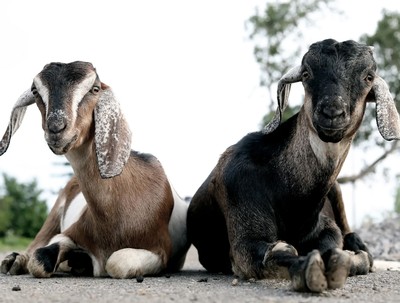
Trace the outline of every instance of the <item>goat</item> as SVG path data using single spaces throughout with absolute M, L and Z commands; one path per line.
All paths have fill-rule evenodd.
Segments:
M 376 64 L 370 47 L 351 41 L 337 42 L 332 38 L 312 44 L 303 58 L 301 65 L 292 69 L 282 77 L 278 84 L 278 108 L 271 122 L 261 131 L 248 134 L 222 154 L 216 166 L 194 195 L 189 207 L 187 216 L 188 238 L 198 250 L 200 263 L 209 271 L 233 273 L 244 279 L 278 277 L 291 279 L 293 290 L 317 292 L 342 287 L 348 275 L 365 274 L 372 270 L 373 260 L 367 248 L 358 235 L 350 231 L 344 211 L 344 207 L 339 185 L 336 180 L 364 114 L 367 101 L 376 101 L 377 124 L 383 138 L 391 140 L 400 138 L 400 126 L 399 117 L 386 83 L 376 73 Z M 287 104 L 291 83 L 302 81 L 305 92 L 304 103 L 298 113 L 281 124 L 281 118 Z
M 28 105 L 35 103 L 41 112 L 45 140 L 54 154 L 66 156 L 75 174 L 59 195 L 43 226 L 25 253 L 14 253 L 6 257 L 1 264 L 1 272 L 13 274 L 30 273 L 36 277 L 49 277 L 57 270 L 69 270 L 75 274 L 128 278 L 158 274 L 165 271 L 176 271 L 182 268 L 189 245 L 186 234 L 186 223 L 187 203 L 180 199 L 171 186 L 159 161 L 152 155 L 131 151 L 131 132 L 110 87 L 101 82 L 92 63 L 76 61 L 71 63 L 50 63 L 34 78 L 32 86 L 18 100 L 13 109 L 8 127 L 0 143 L 0 156 L 7 150 L 12 136 L 18 128 Z

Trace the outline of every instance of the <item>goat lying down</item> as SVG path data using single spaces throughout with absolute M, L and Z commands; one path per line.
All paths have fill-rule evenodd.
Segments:
M 163 271 L 175 271 L 182 267 L 189 246 L 186 235 L 186 220 L 187 206 L 172 189 L 160 163 L 154 156 L 131 151 L 131 133 L 111 90 L 108 86 L 101 82 L 92 64 L 84 62 L 73 62 L 68 64 L 50 63 L 34 78 L 32 87 L 21 96 L 14 107 L 8 128 L 0 144 L 0 155 L 6 151 L 11 138 L 21 123 L 27 106 L 35 102 L 42 115 L 42 126 L 48 146 L 56 155 L 65 155 L 72 167 L 75 175 L 61 192 L 45 223 L 25 253 L 13 253 L 2 260 L 1 269 L 2 273 L 19 274 L 28 272 L 37 277 L 49 277 L 59 269 L 70 270 L 76 274 L 125 278 L 158 274 Z
M 376 102 L 377 122 L 381 135 L 387 140 L 400 139 L 399 117 L 386 83 L 376 73 L 376 65 L 370 47 L 351 41 L 339 42 L 329 39 L 313 44 L 303 58 L 301 66 L 291 69 L 278 83 L 278 109 L 273 119 L 263 131 L 249 134 L 225 151 L 214 169 L 195 194 L 189 206 L 187 218 L 189 239 L 198 250 L 200 263 L 208 270 L 214 272 L 231 272 L 243 278 L 290 277 L 294 290 L 317 292 L 342 287 L 348 275 L 365 274 L 372 269 L 372 258 L 366 247 L 357 234 L 351 233 L 346 219 L 340 188 L 336 180 L 357 130 L 362 120 L 367 102 Z M 303 106 L 297 114 L 281 124 L 282 114 L 286 107 L 291 83 L 300 82 L 304 85 L 305 95 Z

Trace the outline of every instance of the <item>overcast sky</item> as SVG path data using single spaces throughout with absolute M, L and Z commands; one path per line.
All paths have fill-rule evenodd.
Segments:
M 219 0 L 92 1 L 14 0 L 0 2 L 0 85 L 1 89 L 0 134 L 6 129 L 12 107 L 22 92 L 30 87 L 33 78 L 48 62 L 90 61 L 96 67 L 101 80 L 110 86 L 119 100 L 133 132 L 133 149 L 152 153 L 159 158 L 178 193 L 182 196 L 192 196 L 216 164 L 220 154 L 247 133 L 258 130 L 261 119 L 269 105 L 266 89 L 258 87 L 260 72 L 253 55 L 253 44 L 247 37 L 245 22 L 254 12 L 256 7 L 263 8 L 264 1 L 246 0 L 239 1 Z M 12 139 L 9 149 L 0 159 L 0 173 L 5 172 L 21 181 L 37 179 L 51 206 L 55 197 L 50 191 L 58 191 L 67 181 L 58 176 L 64 168 L 53 164 L 62 162 L 63 158 L 52 154 L 44 141 L 38 109 L 31 105 L 21 127 Z M 374 33 L 383 8 L 400 11 L 400 1 L 351 1 L 341 0 L 337 2 L 344 15 L 326 13 L 318 18 L 318 25 L 305 33 L 301 43 L 307 45 L 326 38 L 333 38 L 337 40 L 358 39 L 363 33 Z M 358 223 L 365 214 L 375 216 L 393 207 L 393 187 L 383 187 L 378 191 L 368 181 L 357 191 L 345 189 L 345 201 L 356 201 Z M 350 171 L 364 162 L 350 155 L 352 164 L 344 168 Z M 353 221 L 353 202 L 347 202 L 349 218 Z M 376 203 L 376 199 L 382 200 L 382 190 L 386 196 L 385 202 Z M 368 192 L 368 200 L 357 192 Z

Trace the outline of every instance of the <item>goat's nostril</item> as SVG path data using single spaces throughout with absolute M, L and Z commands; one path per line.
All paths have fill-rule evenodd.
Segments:
M 66 128 L 66 124 L 65 119 L 53 119 L 49 121 L 48 122 L 47 124 L 49 132 L 56 134 L 61 132 Z
M 344 113 L 344 109 L 340 108 L 328 107 L 324 107 L 322 111 L 325 117 L 332 119 L 343 115 Z

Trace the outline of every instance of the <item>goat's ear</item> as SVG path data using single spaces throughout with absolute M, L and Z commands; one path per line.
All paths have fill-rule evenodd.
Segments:
M 388 87 L 386 83 L 383 79 L 376 75 L 373 85 L 372 89 L 367 98 L 367 101 L 376 101 L 376 118 L 378 129 L 380 133 L 384 139 L 390 141 L 396 139 L 400 139 L 400 122 L 399 115 L 396 108 L 395 103 L 390 92 Z
M 272 132 L 280 125 L 283 113 L 288 103 L 289 94 L 290 94 L 291 83 L 299 82 L 301 79 L 301 66 L 296 66 L 288 71 L 280 80 L 279 79 L 277 93 L 278 105 L 277 109 L 271 122 L 270 122 L 264 127 L 263 132 L 267 134 Z
M 114 97 L 113 92 L 107 87 L 102 85 L 102 88 L 106 88 L 105 90 L 101 90 L 101 95 L 96 106 L 94 111 L 95 129 L 95 141 L 97 160 L 101 178 L 110 178 L 119 175 L 122 171 L 130 155 L 131 147 L 131 133 L 126 121 L 123 116 L 119 104 Z
M 15 104 L 13 108 L 8 126 L 4 135 L 0 143 L 0 156 L 5 153 L 8 148 L 9 144 L 10 144 L 11 138 L 17 130 L 22 122 L 24 116 L 26 111 L 27 106 L 32 105 L 35 101 L 34 95 L 32 93 L 30 88 L 22 94 L 19 98 Z

